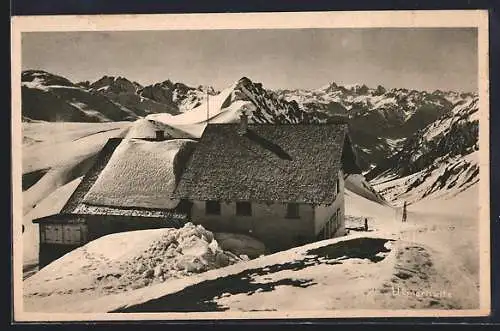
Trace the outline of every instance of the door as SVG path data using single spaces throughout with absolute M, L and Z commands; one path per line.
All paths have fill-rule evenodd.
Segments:
M 45 243 L 58 244 L 62 244 L 63 242 L 63 232 L 62 225 L 60 224 L 48 224 L 43 226 L 44 228 L 44 241 Z
M 64 228 L 64 244 L 72 245 L 76 245 L 81 243 L 82 241 L 82 237 L 80 225 L 76 225 L 70 224 L 72 225 L 64 225 L 63 230 Z

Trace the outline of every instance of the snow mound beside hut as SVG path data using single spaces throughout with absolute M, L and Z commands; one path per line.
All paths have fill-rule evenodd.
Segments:
M 122 272 L 119 277 L 118 286 L 137 288 L 145 286 L 155 282 L 165 281 L 171 278 L 177 278 L 218 268 L 240 261 L 236 255 L 222 250 L 214 239 L 213 233 L 205 229 L 200 225 L 196 226 L 188 222 L 182 229 L 169 229 L 157 239 L 151 242 L 149 246 L 141 251 L 135 252 L 135 256 L 130 256 L 120 264 Z
M 56 306 L 81 298 L 94 298 L 114 293 L 119 293 L 179 278 L 230 265 L 243 260 L 232 253 L 223 251 L 219 246 L 212 233 L 201 226 L 188 223 L 179 229 L 169 228 L 125 232 L 108 235 L 95 240 L 67 254 L 43 268 L 24 282 L 25 303 L 27 307 Z
M 244 255 L 248 256 L 250 258 L 256 258 L 267 253 L 266 247 L 263 243 L 256 239 L 252 237 L 246 235 L 234 233 L 214 233 L 216 241 L 223 250 L 231 252 L 239 256 Z

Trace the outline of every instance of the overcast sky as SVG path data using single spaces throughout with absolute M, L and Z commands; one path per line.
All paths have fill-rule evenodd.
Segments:
M 431 91 L 435 89 L 469 91 L 477 91 L 477 29 L 440 28 L 400 29 L 388 28 L 372 29 L 310 29 L 167 31 L 109 32 L 41 32 L 23 33 L 22 44 L 22 69 L 41 69 L 64 76 L 75 82 L 83 80 L 93 81 L 104 75 L 123 76 L 143 84 L 157 83 L 167 79 L 183 82 L 189 85 L 212 85 L 220 90 L 244 76 L 261 83 L 267 88 L 318 88 L 332 81 L 338 84 L 364 83 L 369 86 L 402 87 Z

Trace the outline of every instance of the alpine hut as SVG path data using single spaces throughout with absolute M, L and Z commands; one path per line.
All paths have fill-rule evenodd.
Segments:
M 344 235 L 344 178 L 347 174 L 360 172 L 348 133 L 348 125 L 344 123 L 336 124 L 249 124 L 244 114 L 239 123 L 225 124 L 208 124 L 182 174 L 173 197 L 192 203 L 190 217 L 192 221 L 214 231 L 247 233 L 264 242 L 271 252 L 318 240 Z

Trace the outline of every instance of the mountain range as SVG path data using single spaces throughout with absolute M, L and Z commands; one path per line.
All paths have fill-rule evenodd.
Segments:
M 207 93 L 216 94 L 213 88 L 201 86 L 194 88 L 181 83 L 174 83 L 168 80 L 161 83 L 145 86 L 122 77 L 105 76 L 94 82 L 84 82 L 74 83 L 63 77 L 40 70 L 27 70 L 22 72 L 22 108 L 23 120 L 31 120 L 81 122 L 131 121 L 153 113 L 165 113 L 178 114 L 197 106 Z
M 249 121 L 256 123 L 323 123 L 341 119 L 348 120 L 351 137 L 366 177 L 379 185 L 379 189 L 395 199 L 403 197 L 406 193 L 420 187 L 419 199 L 443 187 L 465 188 L 478 180 L 477 160 L 473 157 L 478 148 L 478 94 L 436 90 L 432 92 L 398 88 L 387 89 L 380 85 L 374 88 L 362 84 L 340 85 L 333 82 L 317 89 L 269 90 L 245 76 L 224 90 L 218 91 L 209 86 L 192 87 L 182 83 L 169 80 L 146 86 L 122 77 L 105 76 L 94 82 L 82 82 L 74 83 L 63 77 L 40 70 L 22 71 L 22 121 L 86 122 L 133 121 L 144 117 L 181 130 L 185 127 L 200 124 L 200 128 L 190 133 L 194 136 L 200 135 L 207 122 L 217 123 L 236 122 L 243 108 L 250 116 Z M 396 188 L 383 185 L 386 179 L 407 178 L 404 184 Z

